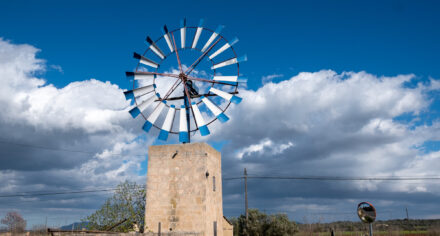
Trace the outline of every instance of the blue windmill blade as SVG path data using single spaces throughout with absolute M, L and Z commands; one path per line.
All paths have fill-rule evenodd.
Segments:
M 228 121 L 229 119 L 230 118 L 226 116 L 221 109 L 210 100 L 206 97 L 202 96 L 201 98 L 203 103 L 207 106 L 207 107 L 216 117 L 220 122 L 224 123 Z
M 152 79 L 156 78 L 156 75 L 149 72 L 126 72 L 126 76 L 127 78 L 131 78 L 135 80 L 139 80 Z
M 195 34 L 194 37 L 191 48 L 196 48 L 198 42 L 203 29 L 203 24 L 204 20 L 202 18 L 199 23 L 199 26 L 198 26 Z
M 134 52 L 133 56 L 134 58 L 139 60 L 140 63 L 154 68 L 158 68 L 159 66 L 159 64 L 158 63 L 153 61 L 153 60 L 147 58 L 135 52 Z
M 209 135 L 210 133 L 210 132 L 203 117 L 197 104 L 193 102 L 192 105 L 193 112 L 194 114 L 194 118 L 197 124 L 200 131 L 200 134 L 203 136 Z
M 142 112 L 152 104 L 158 98 L 157 94 L 153 94 L 155 95 L 151 96 L 138 105 L 131 109 L 129 112 L 133 118 L 135 118 Z
M 175 110 L 176 110 L 174 105 L 171 105 L 169 109 L 168 110 L 165 120 L 160 131 L 160 133 L 158 139 L 165 141 L 167 140 L 169 133 L 172 128 L 172 125 L 174 120 L 175 114 Z
M 234 38 L 230 43 L 227 43 L 213 53 L 208 57 L 209 59 L 210 60 L 211 60 L 226 50 L 231 47 L 238 42 L 238 38 Z
M 159 104 L 150 115 L 147 119 L 142 128 L 143 128 L 144 131 L 149 132 L 151 128 L 156 121 L 159 116 L 161 113 L 163 109 L 166 105 L 165 106 L 165 101 L 163 101 L 159 103 Z
M 211 69 L 216 69 L 227 66 L 235 64 L 242 62 L 247 61 L 247 57 L 245 54 L 244 56 L 233 58 L 227 60 L 216 64 L 211 67 Z
M 125 91 L 124 94 L 126 98 L 126 100 L 133 99 L 136 97 L 138 97 L 144 95 L 153 91 L 156 87 L 156 85 L 154 84 L 150 85 L 149 85 L 142 87 L 131 90 Z
M 149 47 L 156 55 L 162 59 L 166 58 L 165 57 L 165 55 L 162 51 L 154 42 L 148 35 L 146 39 L 146 40 L 149 45 L 150 45 Z
M 183 143 L 187 143 L 189 141 L 188 126 L 186 114 L 187 111 L 185 105 L 181 105 L 180 113 L 179 128 L 179 141 Z
M 163 28 L 164 36 L 165 40 L 171 52 L 174 52 L 174 48 L 173 44 L 171 40 L 170 33 L 169 35 L 168 29 L 166 25 L 165 24 Z
M 181 43 L 181 47 L 182 49 L 185 48 L 186 32 L 186 19 L 182 19 L 180 25 L 181 29 L 180 27 Z
M 233 102 L 231 103 L 239 104 L 242 100 L 242 98 L 228 93 L 218 89 L 211 87 L 209 91 L 221 97 L 226 100 Z
M 214 31 L 208 40 L 205 44 L 201 51 L 203 52 L 207 51 L 206 50 L 217 37 L 220 33 L 224 27 L 225 26 L 221 25 L 217 27 L 216 31 Z
M 213 80 L 217 81 L 228 82 L 236 82 L 245 83 L 247 82 L 247 78 L 242 76 L 214 76 Z

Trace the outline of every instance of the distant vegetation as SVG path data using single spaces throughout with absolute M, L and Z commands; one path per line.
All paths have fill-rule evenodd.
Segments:
M 287 236 L 291 235 L 304 236 L 330 236 L 332 229 L 335 236 L 361 236 L 368 235 L 368 224 L 360 222 L 345 221 L 341 221 L 329 223 L 314 223 L 310 224 L 304 223 L 296 223 L 288 219 L 287 215 L 283 214 L 277 214 L 269 215 L 261 212 L 256 209 L 249 209 L 249 220 L 247 226 L 244 214 L 237 218 L 231 218 L 230 221 L 234 226 L 234 236 Z M 374 236 L 395 236 L 399 235 L 412 236 L 440 236 L 440 219 L 436 220 L 397 220 L 377 221 L 373 223 Z
M 259 211 L 258 209 L 249 209 L 248 217 L 248 221 L 246 225 L 246 217 L 243 215 L 237 218 L 231 218 L 230 220 L 234 227 L 234 236 L 286 236 L 295 234 L 298 230 L 297 224 L 294 222 L 289 220 L 286 214 L 280 214 L 268 215 Z
M 406 235 L 410 236 L 421 235 L 440 235 L 440 220 L 405 220 L 395 219 L 397 220 L 377 221 L 373 223 L 374 235 Z M 331 229 L 333 229 L 336 235 L 363 235 L 368 234 L 368 224 L 360 222 L 344 221 L 337 221 L 339 222 L 325 223 L 299 224 L 299 235 L 330 235 Z M 319 234 L 320 231 L 323 234 Z
M 26 225 L 26 220 L 24 220 L 22 216 L 17 212 L 8 212 L 4 218 L 0 220 L 1 224 L 8 226 L 4 229 L 1 230 L 4 231 L 15 233 L 21 233 L 25 231 Z

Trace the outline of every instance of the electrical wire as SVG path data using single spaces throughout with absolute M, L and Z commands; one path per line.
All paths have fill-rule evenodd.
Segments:
M 440 180 L 440 176 L 422 177 L 349 177 L 327 176 L 247 176 L 248 179 L 259 179 L 282 180 L 306 180 L 329 181 L 400 181 L 423 180 Z M 27 197 L 46 196 L 55 195 L 76 194 L 102 192 L 114 191 L 119 188 L 110 188 L 108 189 L 99 189 L 79 190 L 75 191 L 55 192 L 43 192 L 37 193 L 25 192 L 7 195 L 0 195 L 0 198 L 19 197 Z M 238 177 L 223 178 L 223 180 L 236 180 L 243 179 L 246 177 L 242 176 Z M 140 186 L 136 186 L 136 188 L 141 188 L 145 189 L 146 188 L 145 184 Z
M 98 189 L 70 191 L 60 192 L 49 192 L 33 193 L 29 194 L 23 193 L 14 194 L 6 195 L 0 195 L 0 198 L 19 197 L 31 197 L 42 196 L 57 195 L 74 194 L 91 193 L 102 192 L 115 191 L 119 189 L 120 188 L 111 188 L 107 189 Z M 145 189 L 145 186 L 137 186 L 133 189 Z
M 74 153 L 78 153 L 90 155 L 94 155 L 92 156 L 99 154 L 96 152 L 84 151 L 78 150 L 74 150 L 58 148 L 48 147 L 44 146 L 34 145 L 29 144 L 12 142 L 0 139 L 0 143 L 11 145 L 21 146 L 24 147 L 37 149 L 41 149 L 53 151 L 57 151 Z M 109 154 L 107 155 L 116 156 L 135 156 L 144 157 L 147 155 L 129 155 L 120 153 L 116 153 L 114 154 Z
M 396 181 L 419 180 L 440 180 L 440 176 L 422 177 L 396 177 L 398 176 L 392 177 L 349 177 L 327 176 L 247 176 L 248 179 L 269 179 L 292 180 L 309 180 L 332 181 Z M 240 177 L 235 177 L 225 178 L 222 180 L 232 180 L 245 179 L 245 175 Z

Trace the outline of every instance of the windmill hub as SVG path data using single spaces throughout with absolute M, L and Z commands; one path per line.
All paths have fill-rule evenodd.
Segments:
M 182 73 L 179 74 L 179 78 L 182 80 L 184 81 L 182 82 L 186 82 L 187 78 L 187 75 L 186 74 L 182 72 Z

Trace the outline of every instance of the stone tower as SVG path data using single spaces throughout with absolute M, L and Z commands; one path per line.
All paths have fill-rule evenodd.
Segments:
M 221 154 L 205 143 L 191 143 L 172 145 L 150 146 L 148 156 L 147 190 L 146 199 L 145 224 L 146 229 L 145 232 L 164 233 L 182 233 L 195 235 L 218 236 L 224 236 L 223 227 L 225 227 L 225 234 L 228 235 L 231 227 L 227 221 L 223 218 L 222 195 Z

